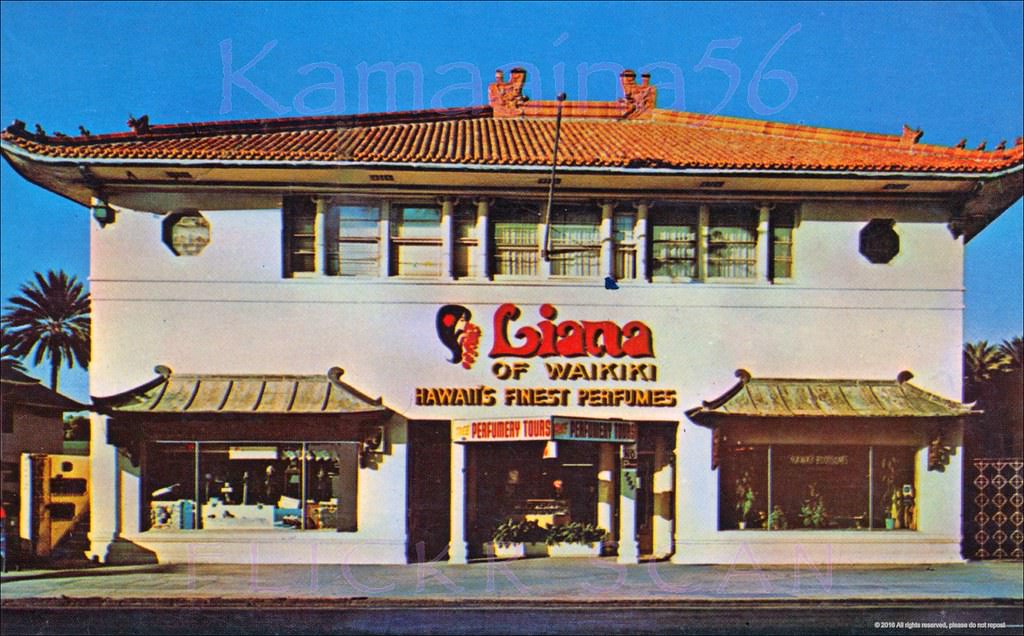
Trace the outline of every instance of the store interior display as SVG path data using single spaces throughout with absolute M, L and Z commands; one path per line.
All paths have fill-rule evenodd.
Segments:
M 342 444 L 290 444 L 240 445 L 209 443 L 197 443 L 155 443 L 147 464 L 149 482 L 153 487 L 150 496 L 150 528 L 167 530 L 216 529 L 327 529 L 338 527 L 340 502 L 337 493 L 341 464 L 332 447 Z

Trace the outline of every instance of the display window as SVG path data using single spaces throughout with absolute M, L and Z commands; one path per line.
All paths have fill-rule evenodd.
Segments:
M 895 446 L 831 445 L 736 445 L 726 449 L 720 468 L 719 529 L 812 530 L 916 529 L 914 470 L 915 448 Z
M 143 471 L 149 496 L 150 529 L 173 530 L 220 529 L 355 530 L 355 490 L 358 465 L 358 444 L 349 442 L 327 443 L 260 443 L 157 442 L 149 446 Z
M 475 477 L 471 486 L 475 511 L 475 528 L 486 541 L 493 529 L 506 520 L 538 522 L 542 527 L 578 522 L 588 524 L 596 524 L 599 444 L 579 442 L 558 442 L 557 456 L 544 458 L 546 444 L 542 442 L 474 444 L 471 450 Z

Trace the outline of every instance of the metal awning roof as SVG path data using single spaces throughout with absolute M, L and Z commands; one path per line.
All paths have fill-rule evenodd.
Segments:
M 836 418 L 953 418 L 979 413 L 970 406 L 943 398 L 908 383 L 913 376 L 909 371 L 901 372 L 895 380 L 794 379 L 754 378 L 741 368 L 736 374 L 740 382 L 721 396 L 687 411 L 687 415 L 696 422 L 703 424 L 719 421 L 723 418 Z
M 175 374 L 168 367 L 158 366 L 155 370 L 159 377 L 150 382 L 118 395 L 93 399 L 99 410 L 121 414 L 143 414 L 148 413 L 171 414 L 365 414 L 382 413 L 388 410 L 379 399 L 372 399 L 339 380 L 344 371 L 335 366 L 323 375 L 233 375 L 211 374 Z

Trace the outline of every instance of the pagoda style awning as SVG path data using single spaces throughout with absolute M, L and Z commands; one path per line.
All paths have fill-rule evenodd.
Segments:
M 928 454 L 928 470 L 943 471 L 957 447 L 948 438 L 950 425 L 965 417 L 981 413 L 970 406 L 946 399 L 910 384 L 913 374 L 903 370 L 895 380 L 801 379 L 753 378 L 748 371 L 740 369 L 735 372 L 740 381 L 724 394 L 686 412 L 690 420 L 713 430 L 711 468 L 718 468 L 724 429 L 731 426 L 772 422 L 811 423 L 824 419 L 843 422 L 878 422 L 890 425 L 895 422 L 913 425 L 927 434 Z
M 688 411 L 686 415 L 699 424 L 712 426 L 736 418 L 918 418 L 954 418 L 980 413 L 970 406 L 943 398 L 908 383 L 913 376 L 909 371 L 901 372 L 895 380 L 784 379 L 770 378 L 753 378 L 748 371 L 741 369 L 735 372 L 740 381 L 723 395 Z
M 124 393 L 103 398 L 93 398 L 98 410 L 119 415 L 144 414 L 243 414 L 270 415 L 297 414 L 317 415 L 350 414 L 368 415 L 388 412 L 379 399 L 372 399 L 340 380 L 343 371 L 335 366 L 323 375 L 254 375 L 176 374 L 166 367 L 158 366 L 155 370 L 158 375 L 156 379 Z

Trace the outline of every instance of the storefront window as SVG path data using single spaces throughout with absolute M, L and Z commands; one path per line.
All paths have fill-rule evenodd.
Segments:
M 883 447 L 816 445 L 735 445 L 727 449 L 720 468 L 719 529 L 755 528 L 773 530 L 844 530 L 882 528 L 916 529 L 913 486 L 915 449 L 907 447 Z
M 357 445 L 352 443 L 237 443 L 172 442 L 151 444 L 144 469 L 149 488 L 151 529 L 176 530 L 207 529 L 321 529 L 354 530 L 356 455 Z
M 582 442 L 558 442 L 557 457 L 544 458 L 545 442 L 529 442 L 512 444 L 474 444 L 470 450 L 475 476 L 471 483 L 471 503 L 474 527 L 481 541 L 489 540 L 491 531 L 506 519 L 536 521 L 543 527 L 574 522 L 596 524 L 598 444 Z

